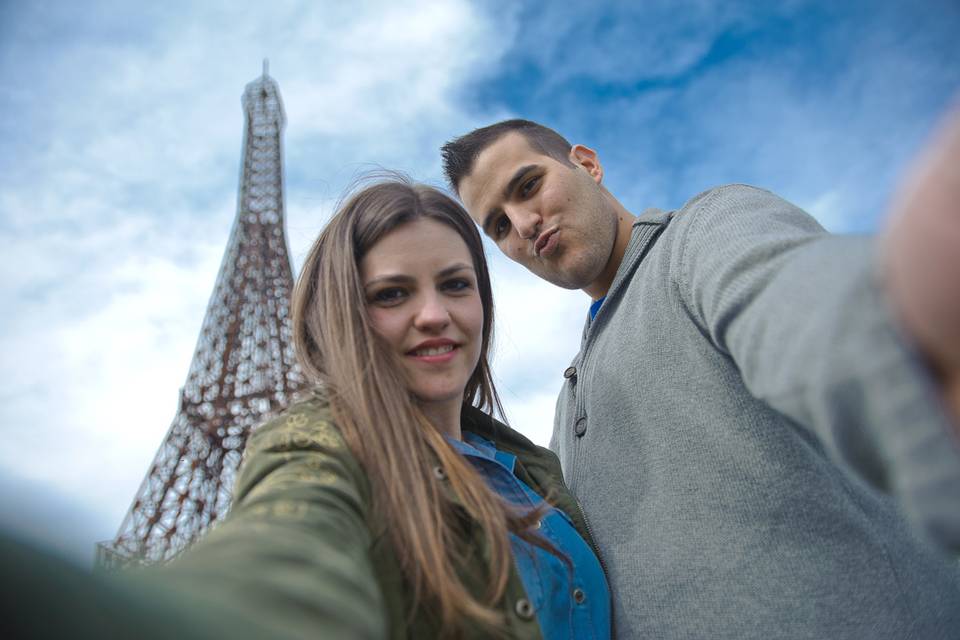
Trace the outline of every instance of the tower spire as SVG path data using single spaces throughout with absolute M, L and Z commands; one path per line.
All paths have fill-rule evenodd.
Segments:
M 214 289 L 208 306 L 176 416 L 114 540 L 97 546 L 97 566 L 106 567 L 164 562 L 192 543 L 228 511 L 236 472 L 249 434 L 254 427 L 284 408 L 304 383 L 292 349 L 289 302 L 293 281 L 284 228 L 282 141 L 285 116 L 277 83 L 267 75 L 268 63 L 264 60 L 263 75 L 247 85 L 242 98 L 245 128 L 237 212 Z

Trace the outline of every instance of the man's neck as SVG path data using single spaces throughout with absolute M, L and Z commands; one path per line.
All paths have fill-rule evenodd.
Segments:
M 614 245 L 607 263 L 598 279 L 583 289 L 594 301 L 606 296 L 621 264 L 631 237 L 633 224 L 637 217 L 628 211 L 614 199 L 615 210 L 617 217 Z

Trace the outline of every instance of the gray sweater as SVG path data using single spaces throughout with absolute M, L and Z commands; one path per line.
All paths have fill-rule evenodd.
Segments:
M 620 638 L 960 638 L 960 568 L 944 549 L 960 550 L 960 450 L 928 376 L 896 332 L 876 281 L 874 241 L 827 234 L 808 214 L 768 192 L 736 184 L 708 191 L 675 212 L 648 210 L 636 220 L 628 249 L 607 297 L 594 320 L 586 323 L 581 347 L 559 397 L 552 446 L 559 453 L 567 483 L 582 505 L 606 566 L 614 598 L 614 623 Z

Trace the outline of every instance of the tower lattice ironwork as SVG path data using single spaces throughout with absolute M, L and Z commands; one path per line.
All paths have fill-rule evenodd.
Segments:
M 293 281 L 284 227 L 282 143 L 285 114 L 277 83 L 269 76 L 266 61 L 262 76 L 247 85 L 241 99 L 246 118 L 237 213 L 186 381 L 181 393 L 179 410 L 114 540 L 97 545 L 97 565 L 105 568 L 167 561 L 192 543 L 229 509 L 236 471 L 251 429 L 285 407 L 305 382 L 292 350 L 289 302 Z

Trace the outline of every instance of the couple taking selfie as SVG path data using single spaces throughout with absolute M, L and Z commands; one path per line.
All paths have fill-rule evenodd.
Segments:
M 442 147 L 445 175 L 462 204 L 437 189 L 394 178 L 366 185 L 341 206 L 309 251 L 292 299 L 295 349 L 315 389 L 251 435 L 228 518 L 168 566 L 105 579 L 87 589 L 76 575 L 73 630 L 105 637 L 136 628 L 139 637 L 398 638 L 960 638 L 960 333 L 960 120 L 945 127 L 903 188 L 883 234 L 875 238 L 829 235 L 808 214 L 767 191 L 737 184 L 705 191 L 674 211 L 629 212 L 605 187 L 599 153 L 534 122 L 510 119 L 454 139 Z M 510 258 L 553 285 L 585 291 L 583 339 L 567 370 L 555 372 L 560 390 L 550 450 L 537 446 L 493 415 L 502 415 L 489 361 L 495 311 L 481 232 Z M 530 322 L 537 322 L 536 300 L 529 303 Z

